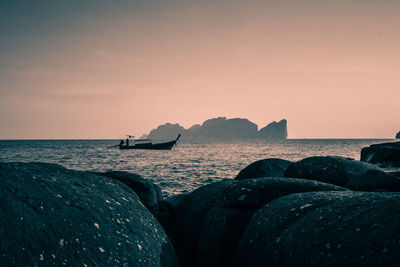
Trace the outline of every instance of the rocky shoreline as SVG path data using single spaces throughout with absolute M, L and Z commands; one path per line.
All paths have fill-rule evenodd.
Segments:
M 0 162 L 0 225 L 0 266 L 248 266 L 396 266 L 400 261 L 400 173 L 391 168 L 400 166 L 400 142 L 373 145 L 361 151 L 361 161 L 339 157 L 311 157 L 295 162 L 278 159 L 266 159 L 255 162 L 242 170 L 235 179 L 228 179 L 203 186 L 189 193 L 174 196 L 164 199 L 159 187 L 138 174 L 116 171 L 102 173 L 70 170 L 55 164 L 37 163 Z

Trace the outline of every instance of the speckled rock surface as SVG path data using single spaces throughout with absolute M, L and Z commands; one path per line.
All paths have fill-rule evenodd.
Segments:
M 252 178 L 269 177 L 284 177 L 284 173 L 286 169 L 292 162 L 290 161 L 277 158 L 268 158 L 270 159 L 265 159 L 254 162 L 249 165 L 240 171 L 238 175 L 236 176 L 235 180 L 239 180 Z
M 175 232 L 176 236 L 173 237 L 182 266 L 229 266 L 238 241 L 253 213 L 258 209 L 274 199 L 296 192 L 343 190 L 347 190 L 336 186 L 308 180 L 299 179 L 277 178 L 272 177 L 241 180 L 226 180 L 201 187 L 185 197 L 183 202 L 178 206 L 179 210 L 171 220 L 170 226 L 175 228 L 166 232 Z
M 400 193 L 392 193 L 382 192 L 378 193 L 362 192 L 310 192 L 312 193 L 294 194 L 273 201 L 256 212 L 252 218 L 238 245 L 232 266 L 398 266 L 400 259 Z
M 139 197 L 142 202 L 148 209 L 150 211 L 158 218 L 159 209 L 158 204 L 160 197 L 162 200 L 162 193 L 158 192 L 158 190 L 161 191 L 159 187 L 153 184 L 152 182 L 145 179 L 141 176 L 137 174 L 123 171 L 110 171 L 103 173 L 97 173 L 99 174 L 119 181 L 125 184 L 133 190 Z
M 383 171 L 376 166 L 363 162 L 340 157 L 328 157 L 317 156 L 315 157 L 310 157 L 299 161 L 292 164 L 286 169 L 285 174 L 286 177 L 293 177 L 320 181 L 348 188 L 352 190 L 361 191 L 400 191 L 400 179 L 397 177 Z
M 382 167 L 400 167 L 400 142 L 390 142 L 388 143 L 374 144 L 368 147 L 363 148 L 361 151 L 361 161 L 372 163 Z
M 166 234 L 154 217 L 143 205 L 134 192 L 125 185 L 112 179 L 84 172 L 69 170 L 57 165 L 41 163 L 0 163 L 0 266 L 46 266 L 50 265 L 63 266 L 174 266 L 178 265 L 176 254 Z

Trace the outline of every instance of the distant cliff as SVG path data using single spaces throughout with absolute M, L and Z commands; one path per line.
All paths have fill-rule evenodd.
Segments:
M 166 124 L 158 126 L 157 128 L 152 130 L 148 135 L 148 138 L 155 139 L 174 139 L 176 138 L 178 134 L 182 134 L 184 137 L 186 134 L 187 130 L 178 124 L 176 124 L 166 123 Z
M 194 139 L 230 139 L 228 140 L 237 139 L 252 139 L 281 140 L 287 139 L 287 122 L 285 119 L 278 122 L 272 122 L 258 132 L 258 126 L 254 123 L 246 119 L 237 118 L 229 119 L 222 117 L 214 118 L 204 121 L 202 125 L 198 124 L 194 125 L 188 129 L 186 129 L 178 124 L 167 123 L 159 126 L 148 134 L 148 138 L 157 139 L 168 139 L 175 138 L 179 133 L 182 134 L 183 138 Z
M 287 139 L 287 121 L 288 120 L 284 119 L 276 123 L 275 121 L 269 124 L 265 127 L 259 130 L 259 137 L 265 139 L 282 140 Z
M 188 137 L 196 139 L 200 138 L 203 139 L 237 139 L 254 138 L 257 134 L 258 126 L 246 119 L 237 119 L 239 118 L 231 119 L 227 119 L 224 117 L 220 117 L 207 120 L 200 126 L 195 126 L 190 128 Z

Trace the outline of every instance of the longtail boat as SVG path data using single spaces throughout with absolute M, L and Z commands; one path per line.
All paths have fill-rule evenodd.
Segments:
M 179 134 L 176 139 L 171 141 L 158 143 L 152 143 L 152 139 L 132 139 L 128 142 L 128 144 L 125 144 L 122 142 L 118 145 L 120 149 L 138 149 L 159 150 L 169 150 L 174 146 L 181 136 L 180 134 Z M 129 143 L 129 142 L 133 142 L 133 145 L 129 145 Z

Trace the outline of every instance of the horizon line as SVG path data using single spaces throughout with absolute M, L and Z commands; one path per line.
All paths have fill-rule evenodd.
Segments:
M 213 141 L 233 140 L 237 141 L 242 140 L 251 140 L 272 141 L 276 141 L 299 140 L 400 140 L 400 139 L 393 138 L 387 137 L 386 138 L 380 137 L 355 137 L 357 138 L 351 137 L 313 137 L 311 138 L 292 138 L 273 140 L 274 139 L 250 138 L 240 138 L 234 139 L 236 138 L 228 139 L 209 139 Z M 75 141 L 83 140 L 88 141 L 94 140 L 93 141 L 99 140 L 97 141 L 104 140 L 121 140 L 121 138 L 13 138 L 9 139 L 0 139 L 0 141 Z M 188 140 L 201 140 L 203 141 L 208 139 L 194 139 L 192 138 Z M 170 139 L 169 137 L 165 139 Z

